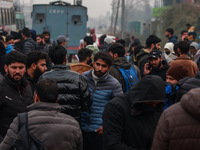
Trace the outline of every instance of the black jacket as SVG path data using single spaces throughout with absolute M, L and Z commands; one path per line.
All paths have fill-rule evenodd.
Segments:
M 80 121 L 80 115 L 81 111 L 87 111 L 90 106 L 91 106 L 92 102 L 88 88 L 87 84 L 81 75 L 75 72 L 71 71 L 69 66 L 65 65 L 55 65 L 52 70 L 45 73 L 40 77 L 40 79 L 45 78 L 49 78 L 54 80 L 57 82 L 59 90 L 58 101 L 58 102 L 61 106 L 61 112 L 70 115 L 79 121 Z
M 178 37 L 176 35 L 172 35 L 172 37 L 170 37 L 168 42 L 172 42 L 174 45 L 178 43 Z
M 23 41 L 23 54 L 27 54 L 31 51 L 34 50 L 38 50 L 38 44 L 31 38 L 27 38 L 27 39 Z
M 28 82 L 25 78 L 22 78 L 22 80 L 20 84 L 18 84 L 10 80 L 10 79 L 6 74 L 0 84 L 0 127 L 0 136 L 3 137 L 5 136 L 8 129 L 13 120 L 17 115 L 19 113 L 25 112 L 27 106 L 33 103 L 33 97 L 31 89 Z M 2 140 L 1 138 L 0 141 Z
M 152 101 L 160 102 L 164 102 L 164 98 L 165 86 L 164 81 L 160 77 L 156 76 L 145 76 L 128 92 L 125 95 L 115 98 L 106 105 L 103 116 L 103 134 L 104 150 L 150 150 L 156 126 L 162 111 L 162 108 L 160 107 L 161 103 L 155 106 L 149 104 L 145 104 L 144 102 L 154 102 Z
M 37 85 L 37 79 L 32 79 L 28 73 L 26 71 L 24 75 L 24 76 L 29 83 L 30 86 L 32 90 L 33 95 L 34 94 L 36 83 Z
M 165 82 L 166 80 L 166 73 L 169 68 L 169 66 L 167 62 L 163 60 L 162 62 L 163 66 L 162 68 L 158 69 L 152 69 L 150 73 L 148 74 L 151 75 L 157 75 L 161 77 Z

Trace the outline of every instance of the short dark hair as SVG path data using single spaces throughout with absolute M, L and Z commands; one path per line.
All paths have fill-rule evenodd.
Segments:
M 66 57 L 67 53 L 67 50 L 62 46 L 58 45 L 55 47 L 53 47 L 49 49 L 49 54 L 48 52 L 49 56 L 53 62 L 53 63 L 57 65 L 58 64 L 62 64 L 64 61 Z
M 32 50 L 34 51 L 30 51 L 27 55 L 27 60 L 26 67 L 29 68 L 30 68 L 33 63 L 37 64 L 40 59 L 44 59 L 47 60 L 47 54 L 43 52 L 36 50 Z
M 22 63 L 26 65 L 26 56 L 23 54 L 17 51 L 11 51 L 10 53 L 6 54 L 5 59 L 5 63 L 7 66 L 13 63 L 18 62 Z
M 165 30 L 170 33 L 172 36 L 174 34 L 174 30 L 172 28 L 169 28 Z
M 91 57 L 93 52 L 93 51 L 87 48 L 82 48 L 82 49 L 78 51 L 78 54 L 79 62 L 82 62 L 86 60 L 88 58 L 86 57 Z
M 160 38 L 159 38 L 155 35 L 151 35 L 147 38 L 146 43 L 146 47 L 149 48 L 150 48 L 152 44 L 156 44 L 162 41 L 161 40 Z
M 6 35 L 6 42 L 7 42 L 13 39 L 14 41 L 14 37 L 12 35 L 8 35 L 7 37 Z
M 122 39 L 120 39 L 116 41 L 116 43 L 120 43 L 121 44 L 125 47 L 126 43 L 126 41 Z
M 30 37 L 31 36 L 31 32 L 30 32 L 29 28 L 24 27 L 22 31 L 22 34 L 26 37 Z
M 89 45 L 93 45 L 93 38 L 91 36 L 87 36 L 85 37 L 84 38 L 84 42 L 88 43 L 86 44 Z
M 125 53 L 125 49 L 121 44 L 117 43 L 116 43 L 112 45 L 111 45 L 108 50 L 108 52 L 112 52 L 113 54 L 117 53 L 118 55 L 118 57 L 124 57 Z
M 188 54 L 190 46 L 190 44 L 184 41 L 180 41 L 178 44 L 178 48 L 180 49 L 181 54 Z
M 54 80 L 50 79 L 43 79 L 39 81 L 36 85 L 36 86 L 35 90 L 37 94 L 40 99 L 41 102 L 56 103 L 58 95 L 58 88 L 57 84 Z
M 50 32 L 48 30 L 44 30 L 43 33 L 43 35 L 46 34 L 50 35 Z
M 40 34 L 36 35 L 36 38 L 39 37 L 42 39 L 44 39 L 44 35 L 43 34 Z
M 106 37 L 105 33 L 104 35 L 100 36 L 99 41 L 100 46 L 102 44 L 104 44 L 104 40 Z
M 191 27 L 191 24 L 186 24 L 187 27 Z
M 181 35 L 186 32 L 187 33 L 189 32 L 186 30 L 182 30 L 181 33 Z
M 99 51 L 101 52 L 96 53 L 94 57 L 94 62 L 98 60 L 99 59 L 101 59 L 106 62 L 107 65 L 110 66 L 112 65 L 112 58 L 108 52 L 103 52 Z

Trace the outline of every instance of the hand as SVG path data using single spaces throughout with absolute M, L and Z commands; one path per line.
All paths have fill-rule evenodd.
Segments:
M 102 126 L 98 129 L 94 131 L 97 132 L 102 135 L 103 133 L 103 127 Z
M 144 73 L 142 74 L 147 75 L 151 72 L 152 68 L 149 68 L 149 63 L 146 63 L 144 66 Z

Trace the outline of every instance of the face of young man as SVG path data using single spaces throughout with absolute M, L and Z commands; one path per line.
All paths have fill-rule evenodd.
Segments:
M 156 58 L 149 58 L 151 66 L 153 67 L 151 68 L 158 69 L 161 67 L 162 63 L 162 58 L 158 58 L 160 57 Z
M 9 65 L 7 66 L 6 64 L 4 67 L 5 70 L 10 79 L 11 79 L 16 82 L 20 82 L 23 77 L 26 70 L 26 68 L 25 64 L 18 62 L 14 62 L 16 63 L 12 63 Z
M 34 71 L 34 75 L 36 79 L 40 77 L 47 69 L 46 64 L 46 60 L 44 59 L 40 59 L 37 64 L 36 66 L 36 70 Z
M 167 30 L 165 33 L 166 38 L 167 37 L 169 37 L 169 33 L 170 34 Z
M 168 82 L 172 83 L 172 85 L 179 83 L 178 82 L 176 79 L 171 76 L 167 75 L 166 76 L 166 82 Z
M 98 61 L 93 62 L 94 72 L 95 75 L 100 78 L 101 77 L 105 74 L 107 73 L 110 68 L 110 66 L 108 66 L 106 62 L 101 59 L 96 60 Z
M 161 48 L 161 46 L 160 42 L 158 43 L 156 43 L 154 48 L 158 50 L 162 49 Z
M 42 39 L 40 37 L 36 37 L 36 41 L 39 45 L 42 41 Z
M 50 35 L 48 34 L 44 34 L 45 40 L 46 41 L 48 41 L 50 39 Z

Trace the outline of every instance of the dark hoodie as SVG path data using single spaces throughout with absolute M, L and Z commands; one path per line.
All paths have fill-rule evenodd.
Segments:
M 172 42 L 174 45 L 178 43 L 178 37 L 176 35 L 172 35 L 169 39 L 170 40 L 167 42 Z
M 141 79 L 129 92 L 122 96 L 115 98 L 106 105 L 103 116 L 103 128 L 104 132 L 103 136 L 104 142 L 104 149 L 106 150 L 110 149 L 127 150 L 136 150 L 134 149 L 143 150 L 150 150 L 155 130 L 158 121 L 162 111 L 161 105 L 165 102 L 164 101 L 165 85 L 163 80 L 157 76 L 153 76 L 149 75 Z M 146 102 L 152 103 L 150 102 L 155 102 L 156 106 L 154 106 Z
M 120 72 L 117 68 L 118 67 L 120 67 L 126 70 L 129 70 L 132 66 L 131 64 L 127 62 L 127 58 L 125 57 L 118 57 L 117 59 L 113 60 L 113 62 L 111 63 L 113 63 L 109 71 L 109 74 L 115 78 L 119 81 L 122 87 L 124 93 L 126 90 L 125 81 L 122 81 L 121 78 L 122 76 Z M 137 76 L 139 80 L 141 79 L 140 74 L 140 72 L 137 66 L 133 65 L 133 66 L 137 73 Z

